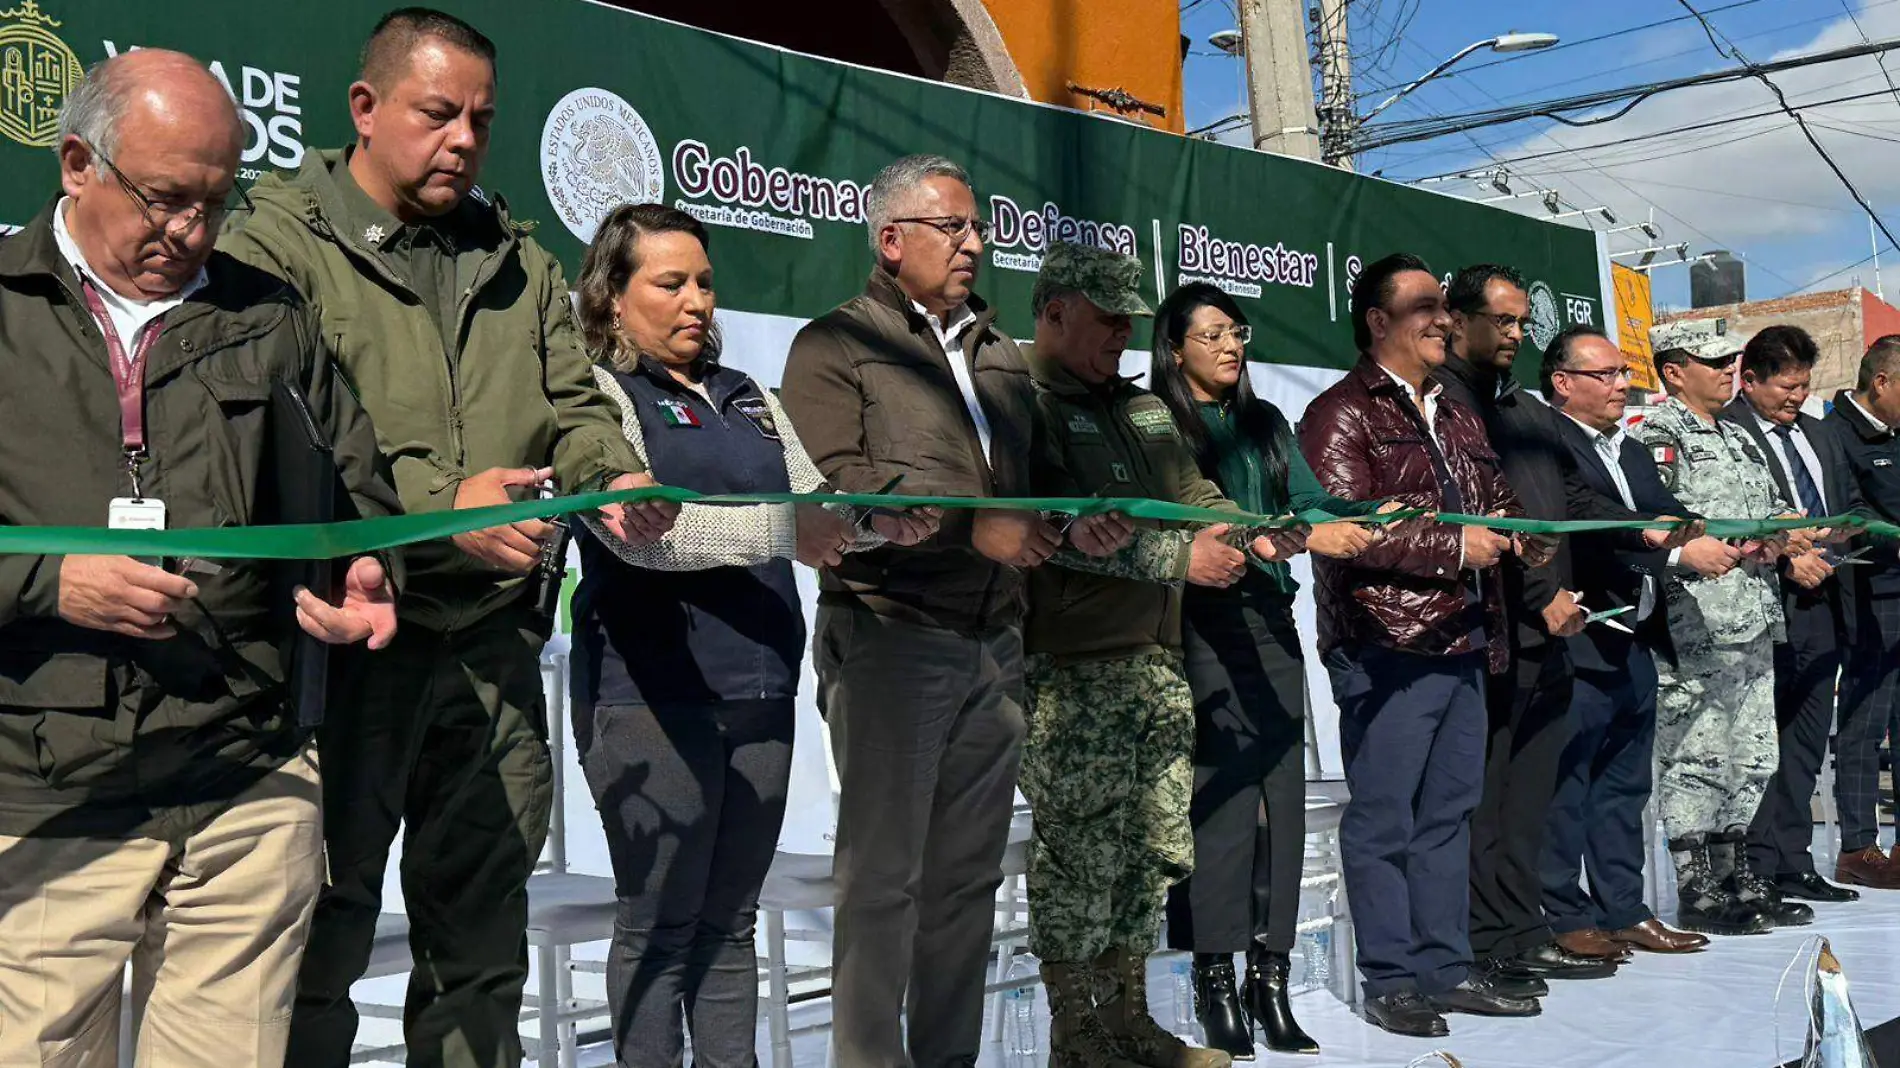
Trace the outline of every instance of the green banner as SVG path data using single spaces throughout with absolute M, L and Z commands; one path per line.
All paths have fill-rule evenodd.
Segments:
M 978 288 L 998 306 L 1004 327 L 1020 338 L 1032 330 L 1027 301 L 1042 249 L 1059 237 L 1123 249 L 1148 264 L 1157 293 L 1187 278 L 1208 278 L 1236 295 L 1257 328 L 1253 359 L 1314 367 L 1347 367 L 1353 358 L 1347 293 L 1362 264 L 1399 249 L 1421 254 L 1443 275 L 1474 261 L 1515 265 L 1530 282 L 1532 355 L 1569 322 L 1606 322 L 1594 238 L 1589 232 L 1330 168 L 1160 132 L 1122 122 L 793 54 L 580 0 L 437 0 L 500 43 L 500 103 L 482 186 L 502 194 L 573 271 L 597 218 L 620 201 L 677 203 L 711 224 L 722 308 L 808 320 L 857 293 L 870 265 L 861 213 L 864 190 L 880 166 L 905 153 L 931 151 L 954 157 L 971 171 L 981 210 L 995 225 Z M 56 192 L 55 115 L 85 65 L 137 46 L 183 49 L 206 61 L 234 93 L 249 131 L 243 177 L 299 164 L 307 149 L 341 146 L 351 134 L 345 100 L 364 37 L 393 0 L 255 0 L 242 4 L 187 0 L 172 4 L 60 0 L 0 0 L 0 223 L 23 224 Z
M 1258 531 L 1332 522 L 1391 523 L 1431 514 L 1414 508 L 1343 520 L 1318 511 L 1292 515 L 1252 515 L 1139 498 L 974 498 L 868 494 L 786 493 L 707 495 L 665 486 L 587 494 L 479 508 L 414 514 L 325 524 L 181 529 L 157 531 L 72 527 L 0 526 L 0 554 L 108 554 L 226 559 L 331 559 L 396 548 L 514 522 L 596 511 L 609 504 L 655 500 L 723 506 L 783 503 L 841 504 L 899 509 L 926 507 L 1039 511 L 1081 516 L 1111 513 L 1172 523 L 1225 523 Z M 1731 540 L 1764 537 L 1790 529 L 1860 527 L 1889 538 L 1900 534 L 1900 527 L 1847 516 L 1761 520 L 1707 519 L 1709 535 Z M 1663 529 L 1675 524 L 1661 521 L 1556 521 L 1440 513 L 1437 522 L 1527 533 L 1553 534 L 1616 529 Z

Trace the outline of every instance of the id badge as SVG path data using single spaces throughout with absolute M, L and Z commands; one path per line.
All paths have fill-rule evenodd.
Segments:
M 166 526 L 166 506 L 162 500 L 151 498 L 127 498 L 121 497 L 110 500 L 108 511 L 108 528 L 115 530 L 164 530 Z M 136 557 L 140 562 L 156 566 L 163 566 L 161 558 L 152 557 Z

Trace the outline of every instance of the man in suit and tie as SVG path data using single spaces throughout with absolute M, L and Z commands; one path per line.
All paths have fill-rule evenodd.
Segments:
M 1830 546 L 1818 545 L 1806 552 L 1787 557 L 1780 568 L 1787 639 L 1775 646 L 1775 702 L 1780 751 L 1778 767 L 1748 833 L 1749 868 L 1770 880 L 1783 897 L 1839 903 L 1858 899 L 1858 892 L 1828 883 L 1815 870 L 1810 851 L 1813 834 L 1811 800 L 1834 717 L 1836 680 L 1846 652 L 1853 645 L 1856 622 L 1852 584 L 1834 570 L 1842 557 Z M 1837 438 L 1816 418 L 1801 411 L 1820 350 L 1802 328 L 1784 325 L 1766 328 L 1748 341 L 1742 356 L 1741 391 L 1722 412 L 1722 417 L 1745 430 L 1770 460 L 1769 468 L 1784 497 L 1811 517 L 1866 512 L 1854 472 Z
M 1576 732 L 1561 759 L 1557 792 L 1549 810 L 1542 864 L 1544 909 L 1561 945 L 1573 952 L 1591 953 L 1628 946 L 1654 952 L 1679 953 L 1702 948 L 1707 937 L 1668 928 L 1645 905 L 1643 813 L 1651 793 L 1657 678 L 1653 654 L 1671 652 L 1660 578 L 1671 562 L 1714 578 L 1734 567 L 1740 551 L 1687 527 L 1674 537 L 1661 530 L 1580 532 L 1569 536 L 1574 579 L 1583 604 L 1595 612 L 1626 610 L 1591 624 L 1567 642 L 1575 673 L 1572 706 Z M 1542 372 L 1544 393 L 1560 414 L 1558 431 L 1575 460 L 1578 474 L 1590 489 L 1629 508 L 1631 519 L 1692 516 L 1665 487 L 1647 451 L 1622 426 L 1630 381 L 1623 352 L 1594 326 L 1572 326 L 1547 346 Z M 1579 882 L 1587 870 L 1588 890 Z
M 1834 880 L 1880 889 L 1900 889 L 1900 849 L 1889 855 L 1878 843 L 1879 745 L 1893 728 L 1900 681 L 1900 547 L 1881 539 L 1869 548 L 1864 565 L 1852 567 L 1849 579 L 1858 616 L 1855 629 L 1856 642 L 1846 659 L 1836 742 L 1836 797 L 1842 833 Z M 1870 511 L 1888 522 L 1900 521 L 1900 362 L 1900 333 L 1877 339 L 1862 359 L 1856 389 L 1838 393 L 1823 426 L 1835 432 Z

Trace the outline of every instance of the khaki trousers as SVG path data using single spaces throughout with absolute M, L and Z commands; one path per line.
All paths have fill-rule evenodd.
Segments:
M 117 1064 L 123 971 L 131 963 L 133 1012 L 140 1023 L 135 1063 L 142 1068 L 279 1068 L 284 1058 L 298 965 L 323 872 L 320 786 L 315 748 L 309 747 L 209 819 L 169 836 L 118 840 L 0 837 L 0 1068 L 112 1068 Z

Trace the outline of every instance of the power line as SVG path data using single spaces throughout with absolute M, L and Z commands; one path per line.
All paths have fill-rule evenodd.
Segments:
M 1795 122 L 1810 144 L 1890 243 L 1899 244 L 1892 232 L 1810 129 L 1806 119 L 1791 106 L 1782 90 L 1768 75 L 1765 69 L 1751 62 L 1730 40 L 1728 44 L 1733 58 L 1740 62 L 1773 93 L 1781 107 Z M 1683 7 L 1697 18 L 1718 54 L 1723 54 L 1722 46 L 1717 40 L 1718 32 L 1708 19 L 1698 12 L 1688 0 L 1679 0 Z
M 1883 89 L 1874 92 L 1825 100 L 1802 100 L 1795 105 L 1802 108 L 1839 107 L 1843 108 L 1872 106 L 1875 98 L 1884 99 L 1887 94 Z M 1809 88 L 1806 92 L 1816 94 L 1883 77 L 1878 72 L 1827 83 Z M 1719 120 L 1731 116 L 1739 116 L 1753 105 L 1747 104 L 1738 107 L 1715 111 L 1707 115 L 1709 119 Z M 1396 161 L 1427 158 L 1438 153 L 1428 150 L 1406 156 L 1396 157 Z M 1497 148 L 1519 140 L 1513 135 L 1507 135 L 1490 144 L 1490 148 Z M 1691 131 L 1703 128 L 1705 123 L 1676 128 L 1682 131 Z M 1763 116 L 1781 116 L 1779 109 L 1759 113 Z M 1620 140 L 1604 143 L 1608 145 L 1621 144 Z M 1659 135 L 1636 135 L 1644 138 Z M 1886 107 L 1883 101 L 1879 106 Z M 1421 179 L 1405 179 L 1413 181 Z
M 1850 0 L 1839 0 L 1843 8 L 1856 31 L 1860 34 L 1864 41 L 1870 41 L 1869 36 L 1861 25 L 1858 18 L 1851 5 Z M 1885 67 L 1884 56 L 1876 56 L 1876 60 L 1889 87 L 1893 91 L 1896 101 L 1900 103 L 1900 86 L 1896 86 L 1891 72 Z
M 1558 146 L 1561 153 L 1574 156 L 1584 169 L 1591 171 L 1637 200 L 1650 203 L 1661 215 L 1679 224 L 1690 233 L 1715 246 L 1722 246 L 1724 242 L 1698 227 L 1682 216 L 1654 203 L 1625 181 L 1564 145 L 1547 131 L 1539 131 L 1537 135 Z M 1763 264 L 1759 264 L 1761 271 L 1786 284 L 1791 291 L 1801 289 L 1801 284 Z M 1496 96 L 1481 87 L 1473 85 L 1473 89 L 1495 102 L 1501 103 Z M 1558 180 L 1574 179 L 1574 175 L 1558 172 L 1544 172 Z M 1465 93 L 1454 82 L 1447 90 L 1463 98 Z M 1497 156 L 1480 146 L 1480 150 L 1495 161 Z
M 1779 108 L 1672 128 L 1583 146 L 1566 146 L 1553 150 L 1506 158 L 1491 157 L 1495 162 L 1507 167 L 1559 155 L 1572 154 L 1616 148 L 1662 138 L 1724 127 L 1738 123 L 1784 115 Z M 1886 97 L 1886 91 L 1881 90 L 1795 105 L 1803 109 L 1815 109 L 1875 97 Z M 1449 177 L 1460 172 L 1453 171 L 1411 179 L 1396 179 L 1403 181 L 1421 181 L 1425 178 Z
M 1699 47 L 1656 56 L 1623 66 L 1619 66 L 1596 70 L 1590 73 L 1553 82 L 1543 83 L 1534 89 L 1507 97 L 1504 102 L 1511 103 L 1530 99 L 1539 94 L 1547 94 L 1550 90 L 1601 79 L 1613 73 L 1626 73 L 1643 67 L 1667 63 L 1671 60 L 1699 54 Z M 1735 37 L 1734 41 L 1743 41 L 1783 34 L 1789 31 L 1827 21 L 1835 16 L 1817 16 L 1771 27 Z M 1874 0 L 1867 8 L 1881 7 L 1900 2 L 1900 0 Z M 1536 53 L 1521 53 L 1507 58 L 1516 59 L 1529 58 Z M 1478 68 L 1474 67 L 1463 70 L 1467 73 Z
M 1563 42 L 1545 49 L 1538 50 L 1536 54 L 1543 55 L 1567 49 L 1609 40 L 1689 20 L 1689 16 L 1683 15 L 1631 27 L 1587 38 Z M 1530 58 L 1533 53 L 1521 53 L 1465 67 L 1462 72 L 1466 74 L 1503 64 Z M 1738 0 L 1710 10 L 1714 13 L 1752 5 L 1764 0 Z M 1388 85 L 1357 92 L 1355 96 L 1362 97 L 1390 91 L 1397 86 Z
M 1883 41 L 1756 64 L 1748 60 L 1743 66 L 1552 100 L 1498 108 L 1445 119 L 1399 120 L 1364 128 L 1353 144 L 1356 152 L 1539 117 L 1546 117 L 1571 126 L 1597 125 L 1618 119 L 1648 98 L 1678 89 L 1733 82 L 1751 78 L 1764 79 L 1766 74 L 1876 54 L 1900 45 L 1900 41 Z M 1599 108 L 1622 102 L 1624 107 L 1613 113 L 1580 120 L 1567 119 L 1561 113 Z

